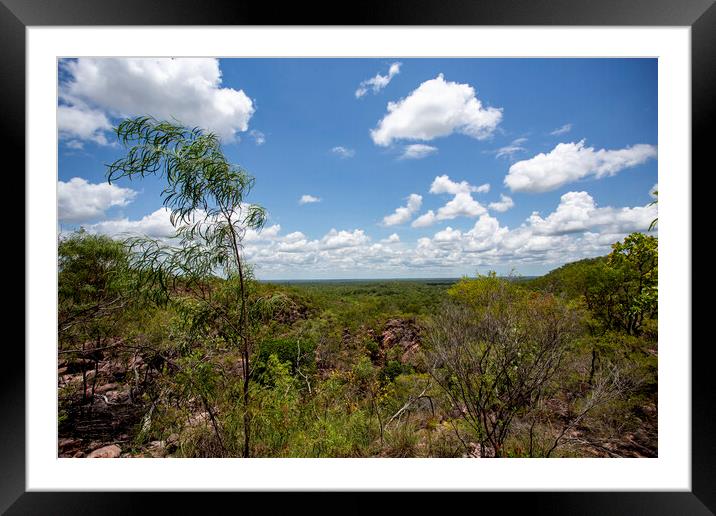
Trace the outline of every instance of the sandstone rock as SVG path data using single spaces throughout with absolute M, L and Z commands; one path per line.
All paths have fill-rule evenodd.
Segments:
M 119 384 L 117 383 L 110 383 L 99 386 L 97 386 L 94 393 L 101 394 L 106 393 L 110 391 L 116 390 L 119 386 Z
M 148 451 L 153 458 L 161 458 L 166 456 L 166 449 L 164 441 L 152 441 L 148 447 Z
M 72 438 L 62 438 L 58 440 L 58 448 L 61 450 L 69 448 L 74 447 L 81 443 L 82 442 L 78 439 Z
M 118 458 L 121 453 L 121 448 L 118 446 L 113 444 L 94 450 L 86 457 L 91 458 Z

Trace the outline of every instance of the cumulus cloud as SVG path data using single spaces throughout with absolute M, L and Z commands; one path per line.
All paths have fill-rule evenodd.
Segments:
M 247 231 L 244 240 L 245 258 L 257 267 L 258 277 L 340 277 L 375 276 L 397 277 L 408 273 L 418 275 L 457 275 L 481 268 L 485 270 L 500 268 L 506 270 L 537 266 L 549 269 L 577 259 L 608 254 L 611 244 L 622 239 L 631 231 L 645 231 L 656 212 L 656 206 L 617 207 L 599 206 L 588 193 L 578 191 L 565 193 L 554 210 L 544 215 L 535 212 L 516 227 L 503 226 L 496 217 L 486 213 L 479 215 L 471 226 L 464 228 L 452 224 L 414 242 L 402 242 L 396 232 L 376 243 L 361 229 L 332 229 L 323 235 L 313 238 L 298 230 L 283 234 L 278 224 L 270 226 L 259 232 Z M 118 236 L 138 233 L 165 239 L 173 235 L 174 230 L 169 221 L 169 211 L 162 208 L 138 220 L 118 219 L 90 225 L 87 230 Z M 428 212 L 433 218 L 437 221 L 437 213 Z
M 449 245 L 459 242 L 462 238 L 462 232 L 453 228 L 449 226 L 443 230 L 436 233 L 433 238 L 433 242 L 434 242 L 440 245 L 451 244 Z
M 530 225 L 536 234 L 545 235 L 559 235 L 582 232 L 599 229 L 611 234 L 621 234 L 646 230 L 651 222 L 656 216 L 656 206 L 614 208 L 610 207 L 597 207 L 595 200 L 586 192 L 580 191 L 578 192 L 569 192 L 561 196 L 560 202 L 556 210 L 543 219 L 536 211 L 528 219 Z
M 495 249 L 503 240 L 509 232 L 508 228 L 500 226 L 499 221 L 488 214 L 483 214 L 475 223 L 473 227 L 465 234 L 466 238 L 464 249 L 468 253 L 481 252 Z
M 321 249 L 328 250 L 359 246 L 365 244 L 370 240 L 363 230 L 358 229 L 350 231 L 331 229 L 320 241 Z
M 159 119 L 175 119 L 188 126 L 198 126 L 216 133 L 227 141 L 233 140 L 237 132 L 247 132 L 249 121 L 255 110 L 253 102 L 243 91 L 222 86 L 222 76 L 218 59 L 208 58 L 80 58 L 62 61 L 61 65 L 68 78 L 60 84 L 60 97 L 63 103 L 58 109 L 59 135 L 91 140 L 101 144 L 106 144 L 105 132 L 111 125 L 109 119 L 128 116 L 149 115 Z
M 316 197 L 308 194 L 304 194 L 299 200 L 299 204 L 304 205 L 302 204 L 315 203 L 319 202 L 322 200 L 318 197 Z
M 543 218 L 535 213 L 513 230 L 501 225 L 497 219 L 485 213 L 481 215 L 470 230 L 462 231 L 449 227 L 437 232 L 432 238 L 421 237 L 406 262 L 415 267 L 424 267 L 436 269 L 448 269 L 468 264 L 493 268 L 499 265 L 553 264 L 557 266 L 569 261 L 608 253 L 612 243 L 621 240 L 632 231 L 646 231 L 654 211 L 653 207 L 597 207 L 592 198 L 585 192 L 571 192 L 564 196 L 556 210 Z
M 259 230 L 252 229 L 250 228 L 246 230 L 244 237 L 244 242 L 266 242 L 276 239 L 282 227 L 279 224 L 275 224 L 268 227 L 265 227 Z
M 112 126 L 107 116 L 101 111 L 88 108 L 84 106 L 77 106 L 59 105 L 57 115 L 58 131 L 60 139 L 75 139 L 68 142 L 68 147 L 77 148 L 77 144 L 81 144 L 81 140 L 89 140 L 101 145 L 107 145 L 108 143 L 105 132 L 110 130 Z
M 435 194 L 441 194 L 445 193 L 450 194 L 466 193 L 470 192 L 481 193 L 486 193 L 490 191 L 490 186 L 488 183 L 478 186 L 471 185 L 466 181 L 462 181 L 458 183 L 451 180 L 448 175 L 442 175 L 436 177 L 430 187 L 430 193 Z
M 420 208 L 422 204 L 422 196 L 415 194 L 411 194 L 407 199 L 407 205 L 397 208 L 393 214 L 385 216 L 382 221 L 383 226 L 390 226 L 403 224 L 409 221 Z
M 95 220 L 105 215 L 107 209 L 114 207 L 123 207 L 130 203 L 138 193 L 132 189 L 119 187 L 115 184 L 104 183 L 94 184 L 80 177 L 74 177 L 67 182 L 59 181 L 57 189 L 58 193 L 58 215 L 60 222 L 77 223 Z
M 436 177 L 432 183 L 429 192 L 432 194 L 450 194 L 454 197 L 436 211 L 430 210 L 415 219 L 411 225 L 416 228 L 427 227 L 432 225 L 441 220 L 450 220 L 459 217 L 469 217 L 473 218 L 479 216 L 487 211 L 485 207 L 472 197 L 472 193 L 482 193 L 489 192 L 490 188 L 490 184 L 485 184 L 478 186 L 473 186 L 466 181 L 456 182 L 451 180 L 448 175 L 442 175 Z
M 470 193 L 464 192 L 458 192 L 455 197 L 444 206 L 438 209 L 436 216 L 437 220 L 444 220 L 453 219 L 459 217 L 476 217 L 488 211 L 481 204 L 473 199 Z
M 500 197 L 500 201 L 496 201 L 489 204 L 488 207 L 490 209 L 499 212 L 504 212 L 514 207 L 514 202 L 511 198 L 501 193 Z
M 437 220 L 436 216 L 433 210 L 429 210 L 429 211 L 418 217 L 412 222 L 411 226 L 417 228 L 428 227 L 434 224 Z
M 391 64 L 387 75 L 377 74 L 372 78 L 362 81 L 355 93 L 356 98 L 361 98 L 370 91 L 371 91 L 375 94 L 388 85 L 394 76 L 400 72 L 401 62 L 396 62 Z
M 355 156 L 355 150 L 341 146 L 336 146 L 331 149 L 332 153 L 337 155 L 343 158 L 350 158 Z
M 433 154 L 439 150 L 435 147 L 423 144 L 412 144 L 406 146 L 402 155 L 401 154 L 401 159 L 421 159 Z
M 441 74 L 435 78 L 424 82 L 406 97 L 396 102 L 388 102 L 387 113 L 379 122 L 376 128 L 371 131 L 371 136 L 375 144 L 382 146 L 390 145 L 394 140 L 418 140 L 427 141 L 446 136 L 456 132 L 478 139 L 485 139 L 492 135 L 502 118 L 502 108 L 485 107 L 476 96 L 475 89 L 468 84 L 447 82 Z
M 616 150 L 596 149 L 585 146 L 585 139 L 575 143 L 561 143 L 548 153 L 541 153 L 530 159 L 517 162 L 511 166 L 504 180 L 505 185 L 513 191 L 520 191 L 536 193 L 553 190 L 565 184 L 591 176 L 598 178 L 615 175 L 621 170 L 639 165 L 657 156 L 656 146 L 645 144 L 639 144 Z
M 473 199 L 471 194 L 467 192 L 458 192 L 451 200 L 441 207 L 435 212 L 431 210 L 416 218 L 411 225 L 416 228 L 427 227 L 432 225 L 439 221 L 454 219 L 460 217 L 465 217 L 472 218 L 477 217 L 487 212 L 486 208 L 481 204 Z
M 572 127 L 572 123 L 568 123 L 550 132 L 550 135 L 560 135 L 565 134 L 571 131 Z
M 174 236 L 176 232 L 175 228 L 171 223 L 170 216 L 171 212 L 168 208 L 162 207 L 138 220 L 132 220 L 125 218 L 104 221 L 89 225 L 85 227 L 89 232 L 105 234 L 112 237 L 139 236 L 146 236 L 154 238 L 170 238 Z

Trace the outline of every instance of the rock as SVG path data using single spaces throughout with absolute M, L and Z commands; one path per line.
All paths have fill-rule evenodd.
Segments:
M 400 359 L 402 363 L 409 363 L 415 355 L 419 348 L 421 343 L 420 330 L 414 319 L 391 319 L 385 323 L 383 332 L 380 335 L 380 343 L 382 349 L 390 349 L 399 345 L 403 352 Z
M 78 439 L 72 438 L 63 438 L 58 440 L 58 448 L 62 450 L 63 449 L 74 447 L 82 442 Z
M 468 445 L 469 450 L 461 456 L 464 458 L 474 458 L 491 457 L 495 457 L 495 450 L 491 446 L 487 446 L 483 449 L 479 443 L 470 442 Z
M 172 433 L 166 440 L 166 446 L 168 453 L 172 453 L 178 449 L 179 443 L 179 434 L 175 433 Z
M 68 368 L 66 367 L 61 367 L 59 368 L 58 369 L 58 376 L 62 376 L 66 374 Z
M 122 403 L 126 402 L 129 398 L 129 389 L 121 391 L 115 390 L 108 391 L 103 395 L 106 396 L 110 404 L 115 404 Z
M 106 393 L 110 391 L 116 390 L 119 386 L 119 384 L 117 383 L 110 383 L 99 386 L 97 386 L 94 393 L 101 394 Z
M 82 457 L 85 454 L 81 452 L 81 448 L 83 448 L 81 439 L 69 438 L 63 438 L 58 440 L 58 456 L 65 457 L 72 457 L 77 455 L 77 453 L 82 453 Z
M 166 449 L 164 441 L 152 441 L 149 445 L 147 450 L 153 458 L 162 458 L 166 456 Z
M 121 453 L 121 448 L 118 446 L 113 444 L 94 450 L 86 457 L 91 458 L 116 458 L 120 457 Z

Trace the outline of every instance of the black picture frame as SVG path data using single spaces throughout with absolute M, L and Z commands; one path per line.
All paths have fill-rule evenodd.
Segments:
M 316 1 L 276 4 L 272 2 L 164 0 L 0 0 L 0 81 L 2 85 L 0 125 L 4 147 L 17 150 L 25 148 L 25 30 L 27 26 L 150 25 L 436 25 L 691 26 L 692 120 L 692 171 L 698 167 L 705 175 L 709 148 L 707 127 L 716 119 L 714 96 L 716 89 L 716 7 L 713 0 L 500 0 L 487 1 L 465 0 L 375 0 L 342 4 Z M 692 491 L 686 492 L 577 492 L 470 493 L 465 496 L 478 497 L 481 508 L 495 503 L 528 508 L 531 514 L 608 514 L 703 515 L 716 513 L 716 413 L 709 339 L 682 343 L 683 347 L 691 346 L 692 366 Z M 122 514 L 150 509 L 149 498 L 159 497 L 163 513 L 189 513 L 205 503 L 183 493 L 133 493 L 25 492 L 25 353 L 18 345 L 2 353 L 12 353 L 0 377 L 0 511 L 9 514 Z M 321 507 L 311 501 L 311 511 L 374 510 L 374 504 L 340 501 L 340 507 L 322 500 Z M 242 506 L 253 505 L 261 494 L 239 493 Z M 213 504 L 226 501 L 232 494 L 211 494 Z M 424 492 L 411 495 L 412 503 L 423 504 Z M 24 167 L 24 153 L 16 152 L 21 161 L 12 168 Z M 697 268 L 692 249 L 692 271 L 708 270 Z M 362 501 L 363 493 L 351 493 L 351 497 Z M 282 498 L 271 494 L 272 504 Z M 23 181 L 16 191 L 25 191 Z M 33 273 L 24 266 L 25 276 Z

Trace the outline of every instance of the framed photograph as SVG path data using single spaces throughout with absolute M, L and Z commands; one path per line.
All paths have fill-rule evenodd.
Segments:
M 136 506 L 140 491 L 308 492 L 459 491 L 486 498 L 514 497 L 539 514 L 714 514 L 714 392 L 708 383 L 708 347 L 692 342 L 692 169 L 705 158 L 706 122 L 713 119 L 715 7 L 711 1 L 688 1 L 676 14 L 667 1 L 598 5 L 588 2 L 422 2 L 418 5 L 374 2 L 348 20 L 319 3 L 274 10 L 246 3 L 201 7 L 191 2 L 101 3 L 3 0 L 0 9 L 6 146 L 25 150 L 26 252 L 26 344 L 4 382 L 0 509 L 11 514 L 61 512 L 124 513 Z M 164 496 L 164 502 L 186 512 L 194 501 Z

